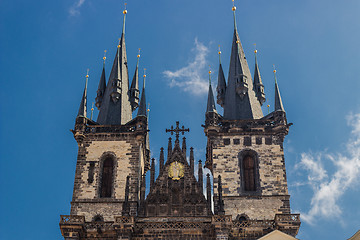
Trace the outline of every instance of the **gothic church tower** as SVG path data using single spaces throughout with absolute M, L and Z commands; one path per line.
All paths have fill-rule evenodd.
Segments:
M 259 68 L 256 57 L 254 78 L 252 78 L 236 26 L 235 7 L 233 5 L 234 23 L 234 29 L 228 79 L 227 84 L 220 61 L 217 90 L 217 102 L 224 108 L 224 116 L 218 114 L 215 107 L 211 85 L 209 89 L 208 100 L 204 130 L 207 137 L 207 157 L 205 165 L 212 173 L 214 177 L 214 214 L 223 215 L 231 215 L 232 221 L 240 223 L 246 221 L 287 221 L 285 232 L 294 236 L 296 235 L 300 224 L 299 216 L 290 214 L 290 197 L 288 191 L 283 147 L 284 137 L 288 134 L 289 128 L 292 124 L 287 122 L 286 114 L 283 107 L 277 82 L 275 80 L 275 110 L 264 117 L 260 106 L 265 102 L 264 88 L 261 78 Z
M 140 196 L 140 187 L 142 178 L 149 166 L 148 127 L 146 110 L 145 87 L 145 74 L 141 98 L 139 104 L 138 73 L 138 61 L 131 87 L 129 85 L 129 79 L 125 40 L 125 18 L 128 11 L 124 10 L 124 25 L 109 78 L 107 84 L 105 74 L 105 56 L 104 65 L 97 92 L 96 103 L 99 113 L 97 121 L 93 121 L 87 117 L 87 78 L 86 84 L 75 123 L 75 127 L 72 131 L 78 144 L 78 154 L 70 216 L 62 216 L 60 223 L 61 232 L 65 239 L 90 239 L 92 234 L 96 234 L 97 227 L 94 226 L 95 232 L 78 226 L 87 222 L 115 222 L 115 216 L 136 216 L 138 211 Z M 132 112 L 139 107 L 136 118 L 132 119 Z M 101 235 L 103 239 L 107 235 Z

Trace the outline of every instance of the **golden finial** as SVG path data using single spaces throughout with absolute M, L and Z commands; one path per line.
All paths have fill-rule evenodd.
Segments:
M 87 78 L 89 78 L 89 69 L 87 69 L 86 79 Z
M 146 68 L 144 68 L 144 73 L 143 77 L 146 78 Z
M 209 72 L 208 72 L 210 76 L 211 72 L 211 66 L 209 64 Z
M 148 107 L 147 112 L 150 112 L 150 103 L 148 103 Z
M 127 3 L 124 3 L 125 7 L 125 10 L 124 8 L 123 13 L 124 15 L 128 13 L 127 12 L 126 7 Z
M 106 54 L 107 50 L 104 50 L 104 55 L 103 60 L 105 64 L 106 57 Z
M 241 41 L 237 40 L 236 43 L 239 43 Z
M 140 58 L 140 53 L 141 47 L 140 49 L 139 47 L 138 52 L 137 58 Z
M 256 55 L 257 51 L 257 46 L 255 42 L 254 44 L 255 48 L 254 52 Z
M 218 50 L 219 48 L 218 54 L 220 55 L 221 54 L 220 45 L 218 45 Z
M 93 116 L 94 106 L 94 102 L 92 102 L 91 115 L 90 120 L 92 120 Z
M 236 9 L 234 2 L 234 0 L 232 0 L 233 4 L 232 11 L 235 11 Z
M 268 111 L 269 114 L 270 112 L 270 105 L 267 105 Z
M 273 71 L 275 80 L 275 84 L 277 84 L 276 71 L 277 73 L 275 66 L 275 64 L 273 64 L 274 71 L 273 69 Z

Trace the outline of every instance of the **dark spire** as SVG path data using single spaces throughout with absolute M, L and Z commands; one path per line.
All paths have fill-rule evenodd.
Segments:
M 145 83 L 146 77 L 145 70 L 144 68 L 143 82 L 143 86 L 141 96 L 140 103 L 138 111 L 137 116 L 143 116 L 147 117 L 146 105 L 145 88 Z
M 220 106 L 224 107 L 225 100 L 226 84 L 225 78 L 221 62 L 221 56 L 220 45 L 219 47 L 219 53 L 218 51 L 219 57 L 219 63 L 218 80 L 218 84 L 216 89 L 217 91 L 217 102 Z
M 236 25 L 235 11 L 237 7 L 233 6 L 234 22 L 234 31 L 230 63 L 229 70 L 228 83 L 226 87 L 224 110 L 224 118 L 227 120 L 256 119 L 259 119 L 263 117 L 261 107 L 256 97 L 255 93 L 253 89 L 253 84 L 251 75 L 242 45 L 241 44 Z
M 208 172 L 207 177 L 206 185 L 207 197 L 207 201 L 209 212 L 210 215 L 211 211 L 211 188 L 210 175 Z
M 209 71 L 209 88 L 208 95 L 207 108 L 206 113 L 213 112 L 218 112 L 216 111 L 216 107 L 215 105 L 213 93 L 211 83 L 211 71 Z
M 160 168 L 159 166 L 160 170 L 159 172 L 162 172 L 164 165 L 164 149 L 165 148 L 161 147 L 160 152 L 160 158 L 159 163 L 160 161 Z
M 85 86 L 81 102 L 79 108 L 78 114 L 77 117 L 85 117 L 86 119 L 87 115 L 87 91 L 88 79 L 89 75 L 88 74 L 89 70 L 87 70 L 86 80 L 85 82 Z
M 128 71 L 126 50 L 125 39 L 125 22 L 127 10 L 123 10 L 124 16 L 123 29 L 119 44 L 117 48 L 117 52 L 114 61 L 113 65 L 102 101 L 98 117 L 97 122 L 103 125 L 122 125 L 127 123 L 132 119 L 132 115 L 131 106 L 128 93 L 129 89 L 129 80 Z
M 254 85 L 254 89 L 258 100 L 261 106 L 262 106 L 266 99 L 265 96 L 264 90 L 264 86 L 262 83 L 260 72 L 257 60 L 257 50 L 254 51 L 255 55 L 255 60 Z
M 186 137 L 183 137 L 182 146 L 182 151 L 184 155 L 185 159 L 186 157 Z
M 199 160 L 198 165 L 198 181 L 201 192 L 202 195 L 203 193 L 203 175 L 202 162 L 203 161 Z
M 145 202 L 146 186 L 146 180 L 145 176 L 147 175 L 143 174 L 142 176 L 140 190 L 140 215 L 143 216 L 145 215 Z
M 218 210 L 219 211 L 217 211 L 219 215 L 223 215 L 225 214 L 224 207 L 224 203 L 222 197 L 222 188 L 221 177 L 219 174 L 218 179 L 218 207 L 217 205 Z
M 277 82 L 276 74 L 276 70 L 274 69 L 275 85 L 275 111 L 283 111 L 285 112 L 282 101 L 279 89 Z
M 191 174 L 194 174 L 194 153 L 193 149 L 195 148 L 191 147 L 190 150 L 190 160 L 189 158 L 190 162 L 190 166 Z
M 155 160 L 153 157 L 152 159 L 150 173 L 150 189 L 153 189 L 155 181 Z
M 129 216 L 129 186 L 130 176 L 127 176 L 126 180 L 125 193 L 125 197 L 123 205 L 122 214 L 124 216 Z
M 172 153 L 172 139 L 173 138 L 169 137 L 168 144 L 167 156 L 167 160 L 168 162 L 171 157 Z
M 131 105 L 133 111 L 138 107 L 139 99 L 139 85 L 138 72 L 140 53 L 140 47 L 139 49 L 139 53 L 137 56 L 137 63 L 134 75 L 129 92 Z
M 97 93 L 96 102 L 95 104 L 98 109 L 100 109 L 103 98 L 106 88 L 106 84 L 105 67 L 105 62 L 106 58 L 105 53 L 106 55 L 106 50 L 104 51 L 103 64 L 103 68 L 99 83 Z

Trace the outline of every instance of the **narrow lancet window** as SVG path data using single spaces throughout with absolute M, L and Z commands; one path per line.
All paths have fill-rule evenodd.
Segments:
M 255 181 L 255 165 L 254 158 L 248 155 L 244 157 L 243 163 L 244 181 L 244 190 L 247 191 L 254 191 L 256 190 Z
M 113 160 L 111 157 L 107 157 L 109 158 L 106 158 L 103 164 L 102 175 L 101 180 L 101 184 L 100 197 L 104 198 L 109 197 L 111 197 L 112 192 L 113 178 Z

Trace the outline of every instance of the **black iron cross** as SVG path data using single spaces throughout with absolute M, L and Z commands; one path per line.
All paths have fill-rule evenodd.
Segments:
M 173 126 L 171 126 L 171 129 L 166 129 L 166 132 L 170 132 L 172 136 L 175 131 L 176 137 L 177 140 L 179 137 L 179 133 L 181 132 L 183 136 L 185 132 L 189 132 L 189 128 L 185 129 L 183 125 L 182 128 L 179 128 L 179 121 L 176 121 L 176 126 L 175 130 Z

